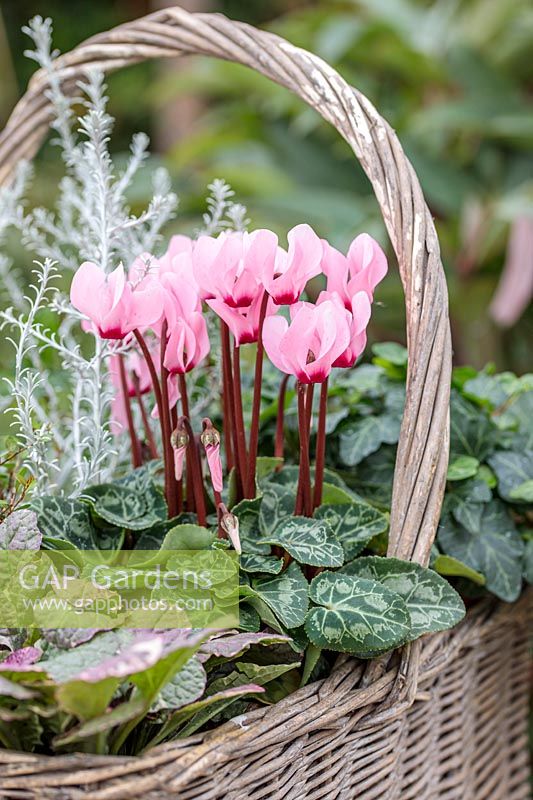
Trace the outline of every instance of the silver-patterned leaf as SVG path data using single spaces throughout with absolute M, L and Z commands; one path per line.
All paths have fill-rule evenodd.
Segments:
M 256 579 L 252 584 L 253 593 L 268 606 L 282 625 L 287 628 L 295 628 L 303 624 L 308 608 L 308 583 L 299 566 L 293 562 L 283 573 L 272 578 Z
M 245 572 L 252 573 L 256 573 L 279 574 L 283 566 L 283 559 L 274 556 L 257 554 L 245 554 L 241 556 L 240 565 Z
M 343 573 L 376 581 L 398 594 L 404 599 L 411 617 L 411 632 L 410 639 L 414 640 L 425 633 L 441 631 L 453 627 L 464 617 L 465 611 L 464 603 L 458 594 L 448 582 L 436 572 L 416 564 L 393 558 L 384 558 L 372 556 L 357 559 L 343 568 Z
M 332 504 L 323 505 L 316 509 L 314 515 L 316 519 L 321 519 L 328 523 L 337 539 L 341 542 L 347 560 L 355 558 L 373 537 L 385 532 L 388 527 L 388 517 L 367 503 L 356 501 L 358 502 L 330 505 Z
M 264 540 L 270 544 L 283 547 L 292 557 L 302 564 L 325 567 L 338 567 L 344 563 L 344 551 L 328 523 L 319 519 L 312 519 L 305 517 L 292 517 L 280 523 Z
M 395 648 L 407 641 L 411 636 L 410 615 L 404 600 L 396 593 L 374 581 L 340 573 L 323 572 L 312 580 L 310 587 L 310 598 L 317 605 L 308 612 L 305 622 L 305 631 L 315 646 L 336 651 L 347 652 L 366 658 Z
M 272 483 L 268 483 L 264 489 L 262 497 L 259 515 L 259 528 L 262 535 L 267 535 L 276 530 L 280 523 L 289 517 L 294 513 L 295 501 L 295 493 L 292 489 L 285 486 Z

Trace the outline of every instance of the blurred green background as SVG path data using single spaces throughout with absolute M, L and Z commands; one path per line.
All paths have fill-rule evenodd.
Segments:
M 450 288 L 455 361 L 479 367 L 490 361 L 519 373 L 531 369 L 533 259 L 533 5 L 531 0 L 290 0 L 188 0 L 181 4 L 191 10 L 218 12 L 265 27 L 322 56 L 368 96 L 396 130 L 418 174 L 437 225 Z M 253 226 L 269 226 L 281 233 L 304 219 L 341 248 L 363 229 L 388 244 L 371 188 L 348 147 L 324 121 L 286 91 L 240 66 L 198 58 L 136 66 L 109 77 L 110 109 L 117 119 L 114 149 L 125 152 L 132 132 L 143 129 L 152 137 L 153 162 L 167 165 L 181 199 L 181 212 L 172 227 L 190 231 L 198 222 L 207 183 L 215 177 L 224 177 L 248 207 Z M 22 55 L 28 41 L 19 30 L 35 13 L 54 18 L 55 44 L 63 52 L 94 33 L 162 7 L 160 0 L 1 0 L 0 5 L 0 121 L 3 125 L 35 66 Z M 394 268 L 378 294 L 382 304 L 374 317 L 372 338 L 404 341 L 404 311 L 400 284 Z M 51 200 L 61 167 L 59 153 L 47 147 L 41 155 L 30 201 L 45 204 Z M 140 181 L 131 204 L 142 203 L 148 194 L 148 183 Z M 22 265 L 24 256 L 15 250 L 15 260 Z

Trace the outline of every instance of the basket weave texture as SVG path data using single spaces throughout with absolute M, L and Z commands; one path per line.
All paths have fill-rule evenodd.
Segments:
M 330 677 L 305 687 L 273 707 L 257 710 L 212 732 L 163 745 L 138 758 L 79 755 L 48 757 L 0 751 L 0 798 L 112 800 L 179 798 L 185 800 L 301 800 L 397 800 L 525 800 L 529 797 L 527 747 L 528 652 L 529 595 L 511 607 L 488 601 L 473 608 L 457 630 L 424 638 L 391 658 L 365 664 L 341 655 Z M 434 225 L 415 174 L 394 132 L 369 101 L 322 60 L 274 35 L 214 14 L 191 14 L 175 6 L 91 38 L 54 62 L 64 92 L 72 93 L 88 68 L 109 71 L 150 58 L 200 54 L 231 60 L 253 68 L 297 94 L 331 123 L 351 146 L 371 182 L 396 255 L 405 292 L 409 362 L 406 399 L 394 479 L 388 555 L 427 564 L 440 515 L 448 459 L 451 347 L 446 284 Z M 46 134 L 52 117 L 45 73 L 37 72 L 0 136 L 0 185 L 9 184 L 18 161 L 32 158 Z

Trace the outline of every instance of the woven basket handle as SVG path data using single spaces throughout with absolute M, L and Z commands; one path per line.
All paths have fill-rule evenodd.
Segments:
M 451 345 L 446 284 L 434 225 L 416 176 L 393 131 L 362 94 L 346 83 L 335 70 L 317 57 L 272 34 L 215 14 L 191 14 L 174 6 L 91 38 L 54 62 L 65 92 L 75 93 L 77 81 L 89 67 L 109 71 L 151 58 L 193 54 L 209 55 L 244 64 L 293 91 L 335 127 L 352 148 L 372 184 L 398 261 L 406 299 L 409 361 L 406 404 L 402 424 L 395 472 L 390 526 L 389 555 L 427 563 L 439 519 L 447 467 L 449 431 L 448 415 L 451 362 Z M 52 115 L 46 92 L 48 80 L 41 70 L 34 75 L 25 96 L 20 100 L 0 137 L 0 186 L 9 180 L 18 161 L 32 158 L 47 132 Z

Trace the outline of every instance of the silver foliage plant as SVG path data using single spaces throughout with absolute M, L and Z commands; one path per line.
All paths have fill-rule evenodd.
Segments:
M 0 192 L 0 247 L 10 226 L 16 227 L 26 248 L 36 256 L 33 282 L 27 295 L 20 288 L 21 283 L 5 256 L 0 255 L 0 279 L 9 307 L 0 313 L 0 322 L 15 350 L 13 377 L 8 379 L 9 397 L 3 399 L 13 417 L 13 431 L 26 455 L 25 465 L 35 479 L 35 491 L 61 490 L 76 494 L 90 483 L 109 480 L 125 453 L 118 450 L 109 428 L 109 409 L 112 391 L 104 361 L 113 353 L 120 352 L 122 344 L 88 336 L 92 345 L 80 347 L 77 334 L 82 319 L 55 285 L 64 276 L 69 277 L 82 261 L 91 260 L 109 272 L 122 262 L 127 266 L 143 252 L 157 252 L 162 228 L 174 215 L 179 200 L 171 190 L 168 173 L 159 167 L 152 175 L 153 196 L 147 208 L 137 216 L 131 213 L 127 199 L 128 190 L 148 155 L 148 137 L 140 132 L 132 138 L 129 161 L 121 173 L 114 165 L 109 146 L 114 121 L 107 110 L 106 87 L 101 73 L 90 70 L 78 85 L 79 95 L 71 99 L 64 94 L 53 63 L 58 54 L 52 47 L 52 21 L 35 17 L 23 31 L 33 40 L 34 48 L 25 53 L 48 73 L 48 94 L 54 109 L 55 142 L 61 147 L 66 173 L 60 184 L 55 211 L 39 207 L 27 212 L 22 198 L 31 170 L 27 164 L 20 167 L 11 186 Z M 214 234 L 226 229 L 243 230 L 247 224 L 245 207 L 232 201 L 233 191 L 219 179 L 209 186 L 210 195 L 201 233 Z M 68 404 L 63 387 L 57 385 L 57 375 L 47 367 L 45 353 L 51 349 L 63 367 L 61 381 L 69 381 Z M 55 313 L 56 322 L 52 329 L 43 322 L 43 311 Z M 72 107 L 76 104 L 84 106 L 84 114 L 77 118 Z

